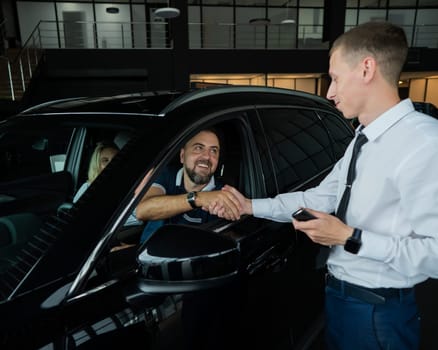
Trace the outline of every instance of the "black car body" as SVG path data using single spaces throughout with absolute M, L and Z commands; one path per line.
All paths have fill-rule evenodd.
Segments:
M 329 102 L 317 96 L 289 90 L 244 86 L 215 88 L 184 93 L 174 92 L 152 92 L 102 98 L 77 98 L 47 103 L 27 110 L 0 123 L 0 316 L 0 349 L 116 349 L 125 347 L 147 349 L 245 348 L 258 349 L 308 349 L 321 331 L 324 290 L 324 269 L 317 266 L 315 260 L 319 247 L 288 223 L 281 223 L 245 216 L 235 222 L 219 220 L 198 227 L 172 225 L 164 226 L 143 244 L 116 251 L 112 249 L 121 242 L 137 243 L 143 225 L 126 227 L 124 223 L 162 168 L 176 161 L 179 150 L 186 140 L 202 128 L 213 125 L 223 131 L 219 171 L 216 175 L 251 198 L 259 198 L 312 187 L 322 179 L 342 156 L 353 135 L 353 128 Z M 89 158 L 95 143 L 107 138 L 124 141 L 121 150 L 75 205 L 71 204 L 73 194 L 85 179 Z

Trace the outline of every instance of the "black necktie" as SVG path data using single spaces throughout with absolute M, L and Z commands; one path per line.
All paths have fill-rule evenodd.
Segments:
M 346 182 L 346 186 L 336 213 L 336 216 L 343 221 L 345 221 L 345 216 L 350 196 L 352 184 L 355 178 L 356 174 L 356 162 L 361 148 L 368 140 L 364 134 L 360 132 L 357 137 L 354 144 L 351 158 L 348 170 Z
M 354 144 L 351 158 L 348 170 L 346 183 L 346 187 L 335 215 L 343 221 L 345 220 L 345 215 L 349 200 L 351 191 L 352 184 L 355 178 L 356 172 L 356 163 L 360 149 L 368 140 L 366 136 L 360 132 L 357 137 Z M 330 252 L 330 246 L 321 246 L 318 254 L 316 258 L 316 268 L 320 268 L 325 266 L 327 260 Z M 360 130 L 362 130 L 362 126 Z

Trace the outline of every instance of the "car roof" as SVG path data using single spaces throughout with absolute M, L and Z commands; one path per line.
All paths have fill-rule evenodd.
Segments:
M 318 105 L 333 108 L 333 105 L 326 99 L 316 95 L 304 92 L 286 89 L 270 87 L 252 86 L 223 86 L 219 87 L 212 87 L 187 91 L 165 91 L 143 92 L 111 96 L 95 97 L 77 97 L 46 102 L 29 108 L 19 113 L 19 115 L 46 114 L 69 112 L 88 112 L 156 115 L 163 116 L 176 109 L 182 106 L 190 104 L 201 99 L 205 99 L 209 100 L 233 94 L 238 95 L 242 100 L 246 100 L 245 96 L 250 97 L 256 95 L 265 95 L 270 94 L 275 97 L 295 98 L 297 104 L 311 105 L 313 107 Z M 263 101 L 255 99 L 256 102 L 263 102 Z
M 182 92 L 166 91 L 156 91 L 152 92 L 138 92 L 134 93 L 110 96 L 92 97 L 75 97 L 50 101 L 33 106 L 20 112 L 19 115 L 38 114 L 45 114 L 69 112 L 99 112 L 114 113 L 118 112 L 125 113 L 155 115 L 159 114 L 161 110 L 176 98 L 182 94 Z

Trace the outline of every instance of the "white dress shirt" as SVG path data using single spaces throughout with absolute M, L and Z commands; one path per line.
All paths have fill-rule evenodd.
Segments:
M 357 170 L 346 215 L 346 223 L 350 226 L 362 229 L 362 246 L 357 256 L 344 251 L 343 246 L 333 246 L 328 261 L 328 270 L 339 279 L 370 288 L 389 287 L 401 288 L 410 287 L 431 277 L 438 279 L 438 120 L 416 111 L 411 101 L 406 99 L 384 113 L 362 130 L 369 140 L 362 148 L 356 164 Z M 282 222 L 291 222 L 291 213 L 302 206 L 330 213 L 335 212 L 343 192 L 354 140 L 347 149 L 344 156 L 335 166 L 329 175 L 316 187 L 303 192 L 281 194 L 272 199 L 254 199 L 252 203 L 254 216 Z

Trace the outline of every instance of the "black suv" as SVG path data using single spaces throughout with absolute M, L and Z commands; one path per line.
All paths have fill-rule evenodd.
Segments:
M 273 196 L 282 192 L 307 189 L 318 183 L 342 156 L 354 133 L 352 127 L 330 103 L 321 97 L 300 92 L 273 88 L 234 86 L 184 92 L 150 92 L 100 98 L 76 98 L 46 103 L 29 109 L 0 123 L 0 349 L 7 349 L 217 349 L 311 349 L 323 327 L 324 269 L 315 265 L 319 247 L 291 225 L 245 216 L 235 223 L 220 219 L 201 226 L 164 225 L 141 246 L 138 242 L 145 223 L 129 226 L 125 223 L 138 202 L 162 169 L 178 161 L 179 150 L 186 141 L 201 129 L 213 126 L 222 131 L 221 159 L 216 176 L 226 183 L 233 185 L 250 198 Z M 85 180 L 90 156 L 98 141 L 112 139 L 122 148 L 76 204 L 71 204 L 74 193 Z M 121 242 L 133 244 L 129 248 L 114 250 Z

